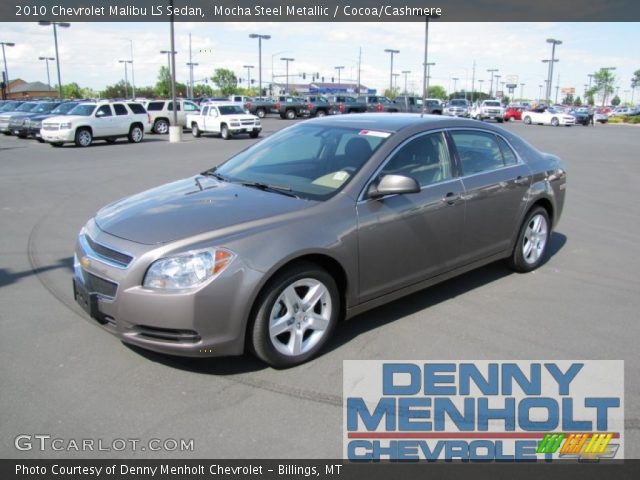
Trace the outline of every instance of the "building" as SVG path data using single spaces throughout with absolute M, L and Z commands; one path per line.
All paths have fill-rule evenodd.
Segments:
M 6 98 L 12 100 L 45 98 L 58 97 L 58 91 L 39 81 L 31 82 L 27 82 L 21 79 L 14 79 L 9 82 L 6 95 Z
M 353 83 L 346 83 L 310 82 L 312 83 L 305 84 L 289 83 L 288 87 L 290 92 L 296 92 L 300 95 L 317 94 L 356 94 L 360 93 L 365 94 L 376 94 L 376 89 L 370 89 L 364 85 L 360 85 L 360 92 L 357 91 L 357 84 Z M 275 83 L 273 86 L 273 94 L 276 95 L 285 93 L 287 85 L 282 83 Z

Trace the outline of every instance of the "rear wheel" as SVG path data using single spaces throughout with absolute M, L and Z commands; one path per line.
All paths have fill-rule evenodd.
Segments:
M 85 128 L 81 128 L 76 131 L 75 140 L 75 144 L 80 147 L 87 147 L 91 145 L 93 139 L 92 134 L 90 130 Z
M 326 112 L 327 111 L 322 110 L 318 110 L 316 113 L 316 117 L 323 117 L 327 115 Z
M 525 124 L 530 125 L 531 125 L 532 122 L 530 117 L 529 116 L 525 116 L 523 120 Z
M 555 117 L 554 116 L 551 120 L 551 125 L 555 127 L 559 126 L 559 120 Z
M 158 119 L 154 124 L 154 125 L 153 129 L 155 133 L 160 134 L 167 134 L 169 131 L 169 123 L 167 120 L 163 119 Z
M 338 321 L 340 309 L 340 298 L 335 281 L 325 270 L 312 263 L 305 262 L 291 267 L 276 275 L 268 285 L 258 301 L 258 309 L 255 315 L 249 338 L 252 350 L 262 360 L 274 367 L 281 368 L 291 367 L 302 363 L 317 355 L 333 332 Z
M 253 131 L 249 133 L 249 136 L 252 138 L 257 138 L 259 136 L 260 132 L 258 131 Z
M 512 255 L 508 261 L 510 267 L 514 270 L 522 273 L 531 271 L 537 268 L 544 260 L 547 253 L 550 234 L 551 232 L 549 216 L 546 210 L 541 207 L 534 207 L 527 216 L 521 227 Z
M 139 143 L 143 140 L 144 136 L 144 132 L 142 128 L 138 125 L 133 125 L 130 129 L 128 137 L 129 142 L 134 143 Z
M 296 114 L 295 110 L 291 109 L 290 109 L 286 111 L 285 114 L 286 119 L 291 120 L 295 119 L 296 118 Z
M 264 109 L 260 108 L 256 110 L 256 115 L 260 118 L 264 118 L 266 115 L 266 113 Z
M 197 123 L 193 123 L 192 126 L 192 135 L 197 138 L 201 136 L 201 132 L 199 128 Z

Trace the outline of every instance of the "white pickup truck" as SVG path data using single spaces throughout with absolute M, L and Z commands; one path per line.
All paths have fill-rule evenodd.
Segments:
M 470 117 L 479 120 L 483 120 L 490 119 L 495 120 L 501 124 L 504 120 L 504 115 L 505 111 L 500 101 L 498 100 L 484 100 L 481 104 L 477 104 L 473 106 L 470 112 Z
M 230 102 L 213 102 L 202 105 L 199 114 L 188 114 L 186 120 L 187 126 L 191 128 L 194 137 L 198 137 L 203 133 L 216 133 L 226 140 L 237 134 L 246 133 L 252 138 L 257 138 L 262 130 L 260 119 L 257 116 L 245 113 L 241 104 Z

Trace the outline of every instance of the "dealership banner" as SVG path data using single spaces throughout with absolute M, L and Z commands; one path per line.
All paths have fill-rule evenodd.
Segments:
M 624 362 L 612 360 L 552 360 L 500 361 L 478 360 L 454 361 L 439 360 L 383 361 L 354 361 L 343 363 L 343 458 L 353 462 L 408 461 L 509 462 L 562 462 L 592 463 L 624 459 Z
M 632 21 L 640 19 L 640 3 L 635 0 L 573 0 L 569 2 L 559 2 L 555 0 L 538 0 L 534 2 L 523 0 L 405 0 L 401 2 L 376 0 L 328 0 L 324 1 L 284 0 L 45 0 L 27 1 L 17 0 L 0 2 L 0 22 L 58 21 L 67 22 L 81 21 L 152 22 L 165 22 L 171 20 L 179 22 L 413 22 L 434 19 L 441 21 L 499 22 L 504 21 L 538 22 L 545 21 L 571 21 L 594 22 Z

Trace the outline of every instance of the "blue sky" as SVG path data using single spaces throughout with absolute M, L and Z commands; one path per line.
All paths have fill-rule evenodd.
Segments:
M 263 42 L 263 82 L 270 80 L 272 74 L 284 75 L 283 56 L 296 59 L 290 66 L 291 83 L 297 81 L 294 75 L 319 71 L 327 79 L 338 76 L 334 66 L 345 65 L 340 78 L 356 80 L 358 51 L 362 46 L 362 82 L 369 87 L 383 89 L 389 85 L 389 54 L 383 52 L 386 47 L 401 51 L 394 58 L 394 73 L 409 69 L 407 87 L 419 89 L 421 83 L 424 40 L 424 23 L 238 23 L 176 23 L 177 77 L 184 82 L 188 77 L 188 35 L 192 34 L 193 61 L 200 64 L 195 70 L 196 80 L 211 76 L 215 68 L 222 67 L 233 69 L 238 76 L 246 78 L 245 64 L 255 65 L 251 76 L 257 79 L 258 57 L 258 41 L 247 38 L 249 33 L 271 34 L 273 38 Z M 503 81 L 507 75 L 518 75 L 518 83 L 525 83 L 524 96 L 533 99 L 538 97 L 540 84 L 546 79 L 547 67 L 541 60 L 551 56 L 551 46 L 544 41 L 550 37 L 562 40 L 563 44 L 557 47 L 553 84 L 554 88 L 560 75 L 560 87 L 575 87 L 581 95 L 588 75 L 601 67 L 614 67 L 620 96 L 631 98 L 630 81 L 633 72 L 640 68 L 637 39 L 640 23 L 471 23 L 431 22 L 429 41 L 429 62 L 437 62 L 431 73 L 431 84 L 440 84 L 448 90 L 453 88 L 452 77 L 458 77 L 457 88 L 470 90 L 474 59 L 476 64 L 476 80 L 483 80 L 483 90 L 487 92 L 490 75 L 485 70 L 497 67 Z M 155 83 L 159 67 L 166 64 L 166 56 L 158 52 L 169 48 L 169 25 L 162 23 L 76 23 L 58 33 L 63 84 L 72 81 L 98 90 L 124 78 L 124 67 L 117 60 L 130 58 L 128 37 L 133 39 L 136 85 L 150 85 Z M 30 81 L 46 81 L 45 65 L 37 57 L 54 55 L 52 29 L 32 23 L 0 23 L 0 41 L 16 42 L 16 47 L 5 49 L 10 75 Z M 404 89 L 404 74 L 398 80 L 398 86 Z M 51 67 L 52 84 L 55 78 L 55 66 Z M 636 101 L 640 99 L 639 88 L 635 96 Z

